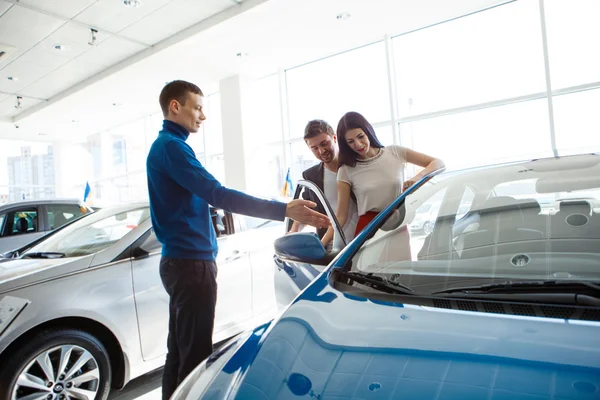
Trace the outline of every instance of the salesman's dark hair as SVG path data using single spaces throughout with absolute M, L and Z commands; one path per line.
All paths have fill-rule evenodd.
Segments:
M 340 120 L 337 127 L 337 134 L 339 146 L 339 166 L 346 165 L 353 167 L 356 165 L 357 153 L 351 149 L 346 140 L 345 136 L 348 130 L 360 128 L 367 136 L 370 143 L 370 147 L 377 148 L 384 148 L 383 144 L 378 139 L 375 133 L 373 126 L 368 122 L 366 118 L 357 112 L 347 112 Z
M 178 101 L 181 105 L 185 105 L 188 93 L 197 94 L 201 96 L 204 96 L 200 88 L 196 84 L 181 80 L 176 80 L 166 84 L 162 90 L 159 97 L 159 101 L 164 117 L 168 116 L 169 105 L 172 100 Z

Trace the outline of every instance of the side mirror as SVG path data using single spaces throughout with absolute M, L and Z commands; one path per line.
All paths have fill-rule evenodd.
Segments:
M 274 246 L 276 255 L 282 259 L 307 263 L 322 264 L 327 254 L 327 252 L 317 234 L 309 232 L 296 233 L 288 234 L 275 240 Z

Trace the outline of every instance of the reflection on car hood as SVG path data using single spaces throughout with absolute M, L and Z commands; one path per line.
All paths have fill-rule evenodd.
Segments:
M 556 398 L 566 399 L 593 398 L 600 390 L 600 322 L 508 315 L 493 313 L 467 311 L 379 301 L 357 297 L 331 288 L 324 273 L 305 290 L 271 327 L 252 351 L 245 350 L 244 356 L 232 357 L 209 389 L 206 399 L 223 389 L 224 378 L 241 372 L 243 377 L 235 398 L 239 399 L 252 398 L 270 399 L 289 398 L 305 392 L 317 398 L 441 398 L 456 399 L 479 398 Z
M 62 274 L 72 272 L 89 266 L 89 257 L 80 257 L 76 258 L 40 259 L 17 259 L 0 263 L 0 293 L 22 285 L 32 283 L 44 279 L 52 278 Z

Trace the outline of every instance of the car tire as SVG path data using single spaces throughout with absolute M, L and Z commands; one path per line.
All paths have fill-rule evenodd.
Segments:
M 39 393 L 40 397 L 45 394 L 47 400 L 59 400 L 70 398 L 68 394 L 77 391 L 83 391 L 95 400 L 105 400 L 108 396 L 111 384 L 112 374 L 108 353 L 102 343 L 94 336 L 84 331 L 73 329 L 53 329 L 39 332 L 29 341 L 19 348 L 6 359 L 0 368 L 0 399 L 17 400 L 25 397 L 30 394 Z M 26 379 L 27 383 L 23 384 Z

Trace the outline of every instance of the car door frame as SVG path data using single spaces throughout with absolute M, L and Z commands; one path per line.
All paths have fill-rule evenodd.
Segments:
M 298 180 L 294 195 L 294 199 L 301 199 L 300 193 L 302 192 L 303 187 L 312 190 L 322 204 L 326 214 L 330 220 L 335 232 L 333 242 L 332 252 L 339 253 L 348 243 L 342 228 L 332 208 L 321 189 L 312 181 L 304 180 Z M 288 233 L 293 223 L 293 220 L 286 216 L 287 220 L 286 227 L 286 231 Z
M 326 266 L 346 247 L 347 243 L 344 233 L 332 208 L 321 189 L 313 182 L 306 180 L 298 180 L 294 195 L 294 199 L 301 199 L 301 193 L 304 187 L 313 191 L 316 196 L 323 206 L 326 214 L 330 220 L 335 233 L 334 235 L 332 249 L 318 264 L 312 262 L 311 265 Z M 275 254 L 274 258 L 277 265 L 281 265 L 290 262 L 298 263 L 298 260 L 288 259 L 279 255 Z M 286 235 L 293 223 L 293 220 L 286 216 Z

